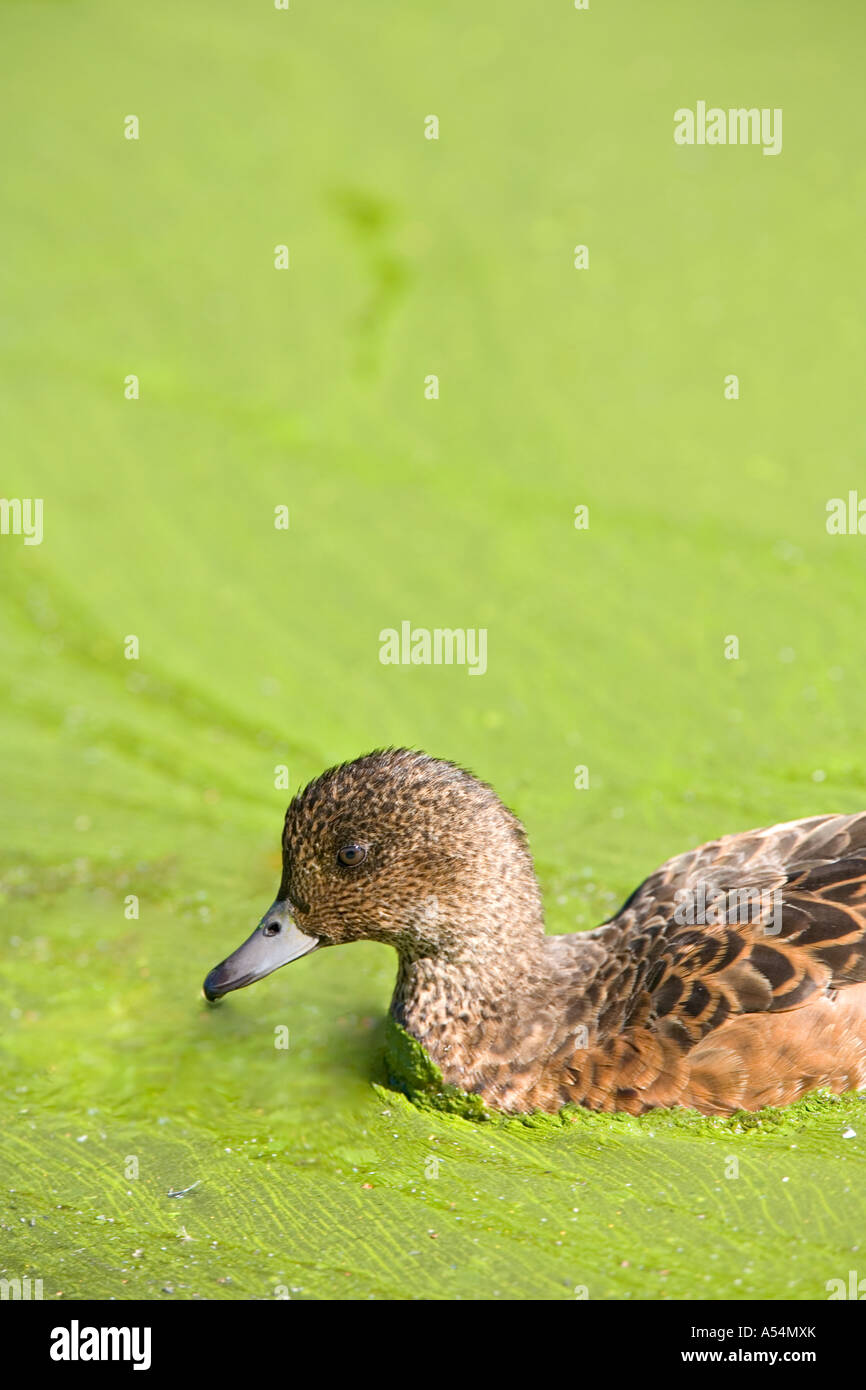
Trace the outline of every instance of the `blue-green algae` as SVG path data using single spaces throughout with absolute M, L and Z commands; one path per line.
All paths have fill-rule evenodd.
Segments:
M 43 1278 L 46 1298 L 575 1299 L 826 1298 L 826 1281 L 866 1273 L 863 1098 L 814 1096 L 787 1110 L 713 1121 L 688 1112 L 485 1116 L 385 1031 L 396 960 L 372 943 L 319 952 L 211 1009 L 198 995 L 203 975 L 250 931 L 278 886 L 280 825 L 289 793 L 328 764 L 384 744 L 420 746 L 476 769 L 527 824 L 552 932 L 594 927 L 664 858 L 723 832 L 866 804 L 863 746 L 862 537 L 827 535 L 826 500 L 857 486 L 863 421 L 855 366 L 863 329 L 851 284 L 860 263 L 863 219 L 858 65 L 866 13 L 852 4 L 816 23 L 808 0 L 773 7 L 729 0 L 723 27 L 699 6 L 496 3 L 494 24 L 462 0 L 369 6 L 192 4 L 33 3 L 0 5 L 4 156 L 0 342 L 4 496 L 44 499 L 44 543 L 0 533 L 0 1276 Z M 670 119 L 696 69 L 717 100 L 785 101 L 785 151 L 675 147 Z M 488 669 L 382 666 L 378 633 L 402 622 L 488 629 Z M 139 115 L 141 139 L 123 139 L 125 113 Z M 286 242 L 292 268 L 274 270 L 274 244 Z M 440 140 L 424 140 L 427 111 L 440 116 Z M 574 244 L 587 242 L 590 268 L 574 270 Z M 730 372 L 740 375 L 740 399 L 723 396 Z

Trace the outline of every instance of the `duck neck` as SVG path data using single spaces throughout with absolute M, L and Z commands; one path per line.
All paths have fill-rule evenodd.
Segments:
M 450 951 L 447 956 L 400 953 L 397 979 L 390 1011 L 396 1022 L 421 1043 L 448 1082 L 459 1084 L 473 1068 L 479 1044 L 499 1046 L 516 1037 L 522 1012 L 521 1004 L 538 986 L 544 971 L 544 933 L 540 915 L 534 930 L 527 930 L 515 941 L 513 929 L 505 942 L 488 929 L 483 938 L 465 936 L 459 951 Z

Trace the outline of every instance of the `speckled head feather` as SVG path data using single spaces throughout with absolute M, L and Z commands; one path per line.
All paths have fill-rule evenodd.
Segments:
M 557 1109 L 568 1102 L 637 1114 L 656 1106 L 682 1105 L 713 1114 L 787 1103 L 818 1086 L 840 1091 L 866 1088 L 866 815 L 824 816 L 724 837 L 668 861 L 638 888 L 612 920 L 591 932 L 551 937 L 544 934 L 540 896 L 523 828 L 488 785 L 451 763 L 408 750 L 390 748 L 328 770 L 297 796 L 287 811 L 283 836 L 283 873 L 278 897 L 248 941 L 209 974 L 204 993 L 213 1000 L 315 950 L 364 938 L 391 944 L 399 955 L 392 1014 L 438 1065 L 444 1080 L 507 1112 Z M 683 920 L 678 904 L 719 896 L 735 905 L 704 920 Z M 755 892 L 773 895 L 773 911 L 741 912 Z
M 455 958 L 463 954 L 479 931 L 487 940 L 496 923 L 491 908 L 507 888 L 513 908 L 515 897 L 521 908 L 519 922 L 510 917 L 509 929 L 516 939 L 527 933 L 543 934 L 540 899 L 523 827 L 488 785 L 455 764 L 407 749 L 386 749 L 328 769 L 294 798 L 286 813 L 282 840 L 283 874 L 279 896 L 291 902 L 302 928 L 327 945 L 366 938 L 393 944 L 403 957 Z M 348 846 L 360 846 L 365 856 L 357 865 L 342 865 L 338 854 Z

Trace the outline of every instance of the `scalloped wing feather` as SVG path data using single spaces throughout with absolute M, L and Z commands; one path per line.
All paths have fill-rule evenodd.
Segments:
M 587 1028 L 587 1046 L 560 1045 L 550 1063 L 560 1070 L 559 1103 L 569 1099 L 594 1108 L 642 1111 L 657 1105 L 692 1105 L 711 1114 L 783 1102 L 819 1084 L 839 1089 L 866 1085 L 866 972 L 866 815 L 820 817 L 726 837 L 668 862 L 639 887 L 615 918 L 587 936 L 604 948 L 604 956 L 570 1021 Z M 690 894 L 699 901 L 734 895 L 723 920 L 691 925 L 677 921 L 677 909 Z M 740 922 L 743 906 L 755 908 Z

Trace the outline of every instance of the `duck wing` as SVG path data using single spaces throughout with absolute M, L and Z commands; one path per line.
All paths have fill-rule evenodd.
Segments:
M 587 1046 L 569 1062 L 573 1079 L 568 1098 L 604 1108 L 644 1109 L 647 1104 L 673 1104 L 688 1088 L 691 1055 L 707 1036 L 739 1016 L 794 1011 L 840 989 L 866 981 L 866 814 L 823 816 L 725 837 L 667 862 L 636 890 L 613 919 L 583 938 L 602 950 L 586 999 Z
M 805 1004 L 815 993 L 866 980 L 866 815 L 815 818 L 726 837 L 669 862 L 642 884 L 611 924 L 598 930 L 618 937 L 622 947 L 648 963 L 633 996 L 636 1008 L 649 1007 L 656 1018 L 675 1017 L 695 1039 L 723 1023 L 730 1014 L 791 1009 Z

